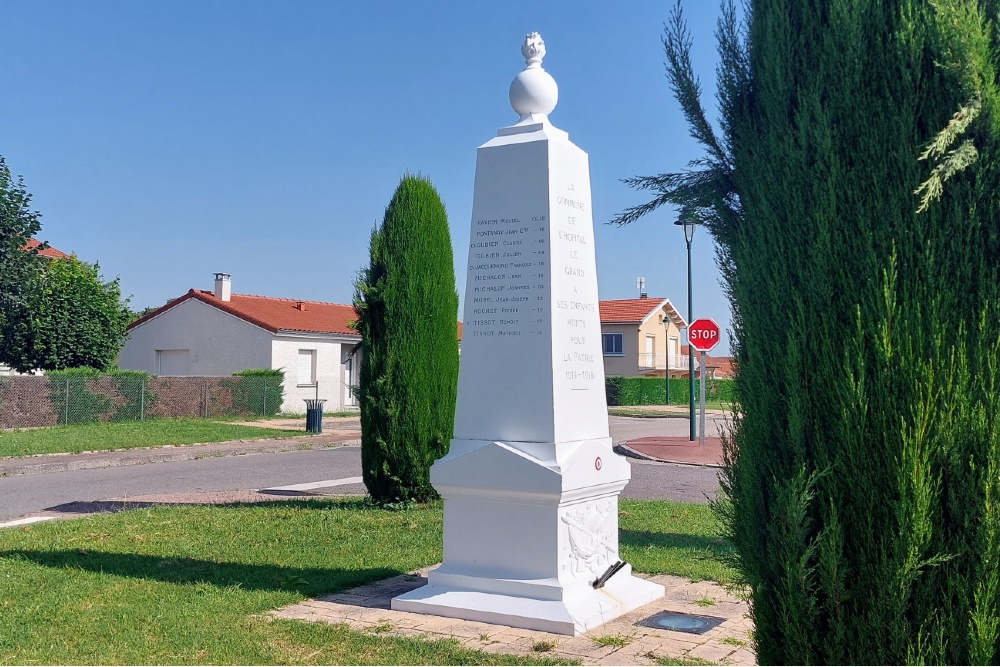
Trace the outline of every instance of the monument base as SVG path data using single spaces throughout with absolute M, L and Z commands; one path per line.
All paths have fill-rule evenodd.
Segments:
M 562 600 L 554 600 L 436 585 L 428 585 L 394 598 L 390 607 L 395 610 L 490 623 L 566 635 L 578 635 L 662 597 L 664 593 L 663 586 L 637 578 L 631 574 L 631 566 L 626 565 L 599 589 L 583 590 Z
M 596 590 L 592 584 L 619 561 L 617 538 L 618 494 L 630 478 L 629 462 L 612 451 L 610 437 L 556 444 L 463 440 L 453 440 L 450 453 L 431 467 L 431 481 L 444 498 L 444 557 L 442 565 L 428 574 L 428 585 L 393 599 L 391 609 L 507 625 L 515 627 L 571 635 L 585 632 L 663 596 L 664 587 L 635 577 L 627 563 Z

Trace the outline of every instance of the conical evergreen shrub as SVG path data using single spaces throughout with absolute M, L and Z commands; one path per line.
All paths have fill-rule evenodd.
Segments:
M 429 481 L 429 465 L 447 453 L 453 431 L 459 357 L 457 328 L 458 306 L 451 241 L 445 208 L 433 185 L 425 178 L 408 175 L 402 179 L 387 208 L 381 226 L 372 231 L 369 265 L 361 271 L 355 286 L 354 304 L 358 314 L 357 328 L 363 339 L 358 395 L 361 415 L 363 480 L 373 500 L 384 503 L 423 501 L 437 496 Z
M 760 664 L 996 664 L 1000 659 L 1000 201 L 1000 99 L 997 76 L 1000 3 L 995 0 L 749 0 L 744 23 L 728 2 L 719 28 L 721 136 L 707 122 L 689 60 L 691 41 L 678 7 L 666 31 L 668 75 L 694 133 L 708 152 L 689 172 L 633 179 L 632 185 L 658 193 L 654 201 L 622 213 L 617 222 L 628 223 L 663 203 L 695 206 L 713 233 L 733 309 L 738 405 L 726 451 L 720 516 L 738 550 L 738 566 L 748 590 Z

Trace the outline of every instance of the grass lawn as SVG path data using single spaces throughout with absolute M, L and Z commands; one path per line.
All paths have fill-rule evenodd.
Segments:
M 354 411 L 343 411 L 325 412 L 323 413 L 324 417 L 333 418 L 352 417 L 360 419 L 360 411 L 356 410 Z M 288 413 L 281 413 L 276 417 L 283 418 L 290 418 L 305 419 L 306 415 L 304 412 L 300 413 L 295 412 L 295 413 L 290 412 Z
M 0 530 L 0 664 L 215 664 L 545 664 L 540 654 L 525 658 L 479 653 L 463 648 L 453 641 L 425 642 L 352 631 L 343 626 L 270 619 L 264 613 L 308 597 L 333 592 L 440 561 L 442 518 L 439 504 L 392 513 L 367 507 L 362 499 L 294 501 L 256 505 L 164 507 Z M 712 557 L 728 551 L 717 539 L 708 507 L 661 502 L 622 502 L 622 554 L 640 572 L 666 572 L 701 578 L 725 578 L 729 572 Z
M 689 405 L 670 405 L 665 409 L 661 407 L 655 408 L 639 406 L 609 406 L 608 410 L 610 415 L 640 417 L 689 417 Z M 732 412 L 732 404 L 718 401 L 706 401 L 706 409 L 713 410 L 724 410 L 728 412 Z M 699 409 L 700 404 L 696 403 L 696 414 Z
M 305 431 L 293 431 L 220 423 L 213 421 L 194 419 L 164 419 L 140 422 L 97 423 L 0 432 L 0 457 L 13 457 L 52 453 L 77 453 L 85 451 L 110 450 L 229 441 L 234 440 L 300 436 L 306 435 Z
M 693 581 L 710 580 L 725 584 L 732 579 L 734 572 L 724 561 L 726 556 L 733 552 L 732 546 L 719 535 L 717 523 L 709 507 L 703 504 L 677 503 L 662 501 L 638 501 L 622 500 L 620 504 L 619 523 L 619 536 L 622 558 L 631 563 L 636 571 L 651 574 L 672 574 L 687 577 Z
M 263 421 L 277 419 L 302 419 L 304 428 L 306 415 L 305 412 L 281 412 L 274 415 L 260 416 L 228 416 L 212 417 L 212 420 L 226 422 L 235 421 L 244 422 Z M 357 409 L 353 411 L 328 411 L 324 412 L 324 418 L 336 418 L 349 417 L 360 418 L 360 413 Z
M 608 412 L 610 416 L 632 417 L 645 418 L 682 418 L 687 419 L 689 415 L 687 408 L 672 407 L 668 409 L 619 408 L 615 407 L 609 407 Z

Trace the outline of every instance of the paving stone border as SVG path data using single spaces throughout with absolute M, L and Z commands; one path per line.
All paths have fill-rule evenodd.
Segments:
M 586 665 L 656 665 L 658 658 L 695 659 L 730 665 L 756 665 L 756 658 L 750 646 L 749 635 L 752 628 L 745 603 L 714 582 L 693 582 L 681 577 L 662 575 L 649 578 L 666 587 L 665 597 L 580 636 L 572 637 L 499 625 L 390 610 L 390 598 L 424 585 L 429 568 L 351 589 L 340 593 L 312 599 L 274 611 L 271 615 L 278 618 L 349 625 L 353 630 L 429 640 L 453 638 L 468 648 L 488 652 L 540 657 L 548 655 L 579 661 Z M 645 627 L 638 624 L 662 610 L 725 618 L 723 623 L 701 635 Z M 534 647 L 547 643 L 553 647 L 545 652 L 536 651 Z

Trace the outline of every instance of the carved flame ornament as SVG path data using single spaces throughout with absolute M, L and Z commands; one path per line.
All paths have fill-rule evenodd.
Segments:
M 526 35 L 525 40 L 521 47 L 521 51 L 526 61 L 527 67 L 539 67 L 546 53 L 544 41 L 538 32 L 533 32 Z

